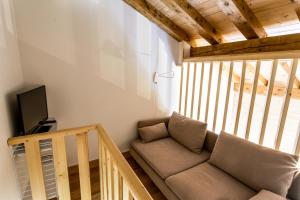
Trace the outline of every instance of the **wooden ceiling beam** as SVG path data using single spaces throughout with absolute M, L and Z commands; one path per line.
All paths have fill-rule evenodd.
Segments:
M 300 20 L 300 6 L 296 8 L 295 7 L 295 11 L 297 15 L 299 20 Z
M 259 74 L 259 78 L 258 76 L 260 82 L 265 86 L 268 86 L 268 80 L 261 74 Z
M 183 29 L 178 26 L 172 21 L 162 13 L 159 11 L 145 0 L 122 0 L 125 2 L 133 8 L 139 12 L 151 21 L 158 25 L 161 28 L 166 31 L 169 35 L 173 37 L 178 41 L 185 41 L 189 43 L 190 43 L 190 40 L 188 35 Z
M 194 26 L 198 28 L 198 33 L 209 43 L 213 45 L 214 44 L 222 43 L 223 39 L 221 35 L 194 7 L 189 4 L 187 0 L 160 0 L 164 5 L 173 10 L 179 14 L 182 13 L 186 16 L 189 21 L 191 21 Z
M 210 46 L 191 48 L 191 54 L 190 52 L 191 57 L 200 57 L 223 56 L 234 56 L 242 54 L 256 53 L 271 52 L 276 52 L 296 50 L 300 50 L 300 34 L 294 34 L 279 36 L 270 37 L 266 38 L 254 39 L 243 41 L 228 43 L 219 44 Z
M 241 79 L 239 75 L 235 72 L 233 70 L 233 82 L 236 83 L 240 83 Z
M 289 66 L 287 62 L 280 62 L 279 61 L 280 65 L 284 71 L 288 74 L 290 74 L 291 66 Z M 294 87 L 300 89 L 300 81 L 296 76 L 294 82 Z
M 217 0 L 218 4 L 218 5 L 223 12 L 229 17 L 234 24 L 247 39 L 262 38 L 263 38 L 267 37 L 267 33 L 265 31 L 263 27 L 255 15 L 252 11 L 247 4 L 245 0 Z
M 285 96 L 286 94 L 286 87 L 282 86 L 279 86 L 275 85 L 273 89 L 273 96 Z M 262 85 L 259 85 L 257 89 L 257 94 L 264 95 L 268 94 L 267 93 L 267 87 Z M 292 95 L 291 97 L 295 99 L 300 99 L 300 89 L 295 88 L 294 87 L 292 91 Z M 251 94 L 253 85 L 250 83 L 245 83 L 244 88 L 244 92 L 249 93 Z M 234 91 L 238 92 L 240 87 L 240 83 L 234 83 Z
M 264 86 L 267 86 L 268 84 L 268 80 L 261 74 L 259 74 L 258 79 Z M 255 68 L 252 64 L 248 63 L 247 64 L 247 70 L 248 68 L 247 72 L 249 72 L 253 74 L 255 73 Z
M 263 85 L 264 86 L 268 86 L 269 81 L 262 75 L 260 74 L 258 75 L 258 79 Z M 241 79 L 239 75 L 238 75 L 234 70 L 232 75 L 233 77 L 233 82 L 238 83 L 240 83 Z M 254 71 L 255 73 L 255 70 L 253 66 L 248 64 L 247 65 L 247 72 L 253 73 Z

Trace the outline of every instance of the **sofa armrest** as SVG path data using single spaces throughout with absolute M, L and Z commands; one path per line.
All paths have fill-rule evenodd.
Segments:
M 254 196 L 255 197 L 250 198 L 250 200 L 287 200 L 286 198 L 274 193 L 270 191 L 265 190 L 261 190 L 259 193 Z
M 165 118 L 161 118 L 151 119 L 138 121 L 137 126 L 137 128 L 141 128 L 143 127 L 150 126 L 160 123 L 165 123 L 165 124 L 168 129 L 168 124 L 170 117 L 163 117 Z
M 293 181 L 288 193 L 287 197 L 290 199 L 300 200 L 300 194 L 299 190 L 300 186 L 300 170 L 298 170 L 298 171 L 294 177 Z

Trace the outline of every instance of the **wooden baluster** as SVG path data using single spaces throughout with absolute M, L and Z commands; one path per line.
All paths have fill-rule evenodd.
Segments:
M 181 111 L 182 107 L 181 105 L 182 103 L 182 97 L 183 83 L 183 72 L 184 68 L 182 64 L 181 68 L 181 72 L 180 85 L 180 93 L 179 97 L 180 95 L 179 100 L 179 111 L 177 112 L 182 113 L 182 109 Z
M 108 191 L 107 170 L 107 164 L 106 153 L 106 149 L 103 141 L 101 141 L 102 155 L 102 166 L 103 174 L 102 178 L 103 184 L 103 194 L 104 200 L 108 200 Z
M 188 100 L 188 95 L 189 85 L 189 81 L 190 67 L 190 63 L 188 63 L 187 68 L 187 74 L 186 85 L 185 100 L 184 115 L 185 116 L 186 116 Z
M 197 119 L 198 121 L 200 118 L 200 116 L 201 112 L 200 114 L 201 108 L 202 96 L 203 88 L 204 72 L 204 64 L 202 61 L 201 66 L 201 70 L 200 85 L 199 98 L 198 102 L 198 106 Z
M 210 63 L 209 71 L 210 69 L 209 74 L 208 87 L 207 94 L 206 109 L 205 118 L 205 122 L 209 121 L 208 120 L 208 116 L 210 101 L 210 99 L 211 85 L 212 79 L 213 67 L 213 63 L 210 62 L 209 65 Z
M 231 62 L 230 61 L 229 77 L 228 75 L 227 90 L 226 95 L 225 106 L 223 116 L 222 130 L 225 131 L 226 124 L 227 118 L 228 106 L 230 97 L 231 87 L 232 78 L 233 72 L 233 64 L 235 63 Z
M 111 156 L 109 151 L 107 149 L 106 154 L 107 161 L 106 159 L 107 165 L 107 176 L 108 192 L 107 190 L 108 194 L 108 199 L 111 200 L 112 200 L 112 180 L 111 176 L 112 178 L 111 169 Z
M 299 121 L 298 128 L 298 137 L 295 150 L 295 155 L 296 155 L 300 156 L 300 123 Z
M 288 111 L 290 100 L 292 95 L 292 91 L 296 73 L 298 64 L 298 59 L 294 59 L 293 62 L 291 71 L 289 75 L 289 80 L 285 98 L 281 113 L 280 121 L 277 133 L 277 135 L 275 143 L 275 149 L 279 150 L 281 142 L 285 124 L 286 119 Z
M 267 95 L 264 112 L 261 128 L 259 142 L 260 145 L 264 145 L 263 144 L 265 133 L 266 127 L 269 111 L 270 108 L 273 91 L 275 80 L 277 69 L 278 64 L 278 60 L 276 60 L 272 62 L 274 63 L 273 64 L 270 78 Z
M 249 139 L 251 126 L 253 113 L 255 102 L 257 88 L 258 84 L 258 80 L 260 72 L 261 62 L 259 59 L 256 64 L 256 67 L 254 80 L 252 89 L 251 100 L 250 105 L 248 118 L 247 122 L 245 138 L 248 140 Z
M 89 160 L 89 155 L 88 144 L 87 133 L 83 133 L 81 134 L 77 134 L 76 136 L 76 140 L 78 153 L 79 173 L 80 181 L 81 199 L 87 200 L 91 200 L 91 190 L 90 179 Z
M 129 190 L 128 196 L 128 200 L 134 200 L 134 197 L 131 191 Z
M 118 194 L 119 200 L 123 200 L 123 178 L 118 170 Z
M 39 141 L 31 139 L 32 140 L 28 140 L 24 143 L 25 147 L 25 153 L 27 164 L 32 195 L 32 199 L 35 200 L 45 200 L 47 199 L 45 189 L 44 179 L 43 174 L 40 151 Z
M 234 130 L 234 134 L 237 135 L 238 128 L 239 124 L 240 114 L 242 103 L 244 87 L 245 81 L 246 65 L 246 61 L 243 61 L 242 72 L 241 78 L 241 82 L 239 92 L 239 97 L 237 110 L 235 123 Z
M 53 157 L 56 177 L 57 188 L 58 196 L 60 200 L 71 200 L 70 193 L 69 179 L 68 172 L 68 168 L 66 152 L 65 141 L 64 135 L 60 135 L 52 138 Z
M 194 104 L 194 100 L 195 86 L 196 81 L 197 67 L 197 65 L 196 67 L 197 63 L 194 63 L 194 68 L 193 72 L 194 74 L 193 78 L 192 93 L 191 108 L 190 116 L 192 119 L 193 114 Z
M 218 79 L 217 86 L 216 96 L 215 107 L 214 114 L 213 127 L 213 131 L 215 131 L 217 119 L 218 111 L 218 106 L 219 100 L 220 90 L 222 75 L 223 64 L 225 63 L 221 62 L 219 65 Z
M 116 194 L 115 185 L 115 181 L 114 177 L 115 179 L 115 175 L 114 162 L 112 156 L 110 160 L 111 170 L 110 168 L 111 172 L 111 199 L 114 200 L 115 200 L 115 195 L 116 197 L 115 192 Z
M 99 170 L 100 180 L 99 178 L 100 184 L 100 200 L 104 200 L 105 199 L 104 196 L 104 186 L 103 169 L 103 154 L 102 139 L 100 134 L 98 134 L 98 140 L 99 156 Z

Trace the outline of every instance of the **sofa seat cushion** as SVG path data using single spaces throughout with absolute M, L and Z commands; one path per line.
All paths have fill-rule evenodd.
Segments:
M 251 198 L 250 200 L 285 200 L 287 199 L 274 193 L 266 190 L 261 190 L 258 194 Z
M 166 179 L 166 183 L 175 194 L 182 200 L 244 200 L 248 200 L 257 193 L 251 189 L 224 172 L 206 162 L 202 164 L 196 166 L 190 169 L 180 173 L 172 176 Z
M 143 143 L 140 139 L 133 142 L 132 147 L 160 176 L 160 177 L 164 179 L 172 175 L 180 172 L 190 168 L 208 160 L 210 156 L 209 152 L 204 150 L 199 154 L 193 152 L 189 150 L 169 137 L 162 139 L 158 140 L 147 143 Z

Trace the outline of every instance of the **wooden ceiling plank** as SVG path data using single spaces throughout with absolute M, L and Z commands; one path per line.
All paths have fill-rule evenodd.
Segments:
M 255 15 L 244 0 L 217 0 L 218 4 L 218 5 L 223 12 L 229 17 L 234 24 L 247 39 L 262 38 L 263 38 L 267 37 L 267 33 L 265 31 L 263 27 Z
M 190 42 L 188 34 L 181 28 L 154 7 L 145 0 L 122 0 L 125 2 L 129 5 L 147 18 L 151 21 L 155 23 L 164 30 L 171 36 L 175 38 L 176 40 L 181 41 L 185 41 L 189 43 Z
M 196 9 L 185 0 L 161 0 L 161 2 L 165 4 L 165 5 L 179 14 L 182 13 L 186 16 L 188 20 L 192 22 L 198 29 L 199 35 L 201 35 L 207 42 L 211 44 L 215 44 L 222 43 L 223 39 L 221 35 Z
M 191 57 L 200 57 L 219 56 L 230 55 L 230 56 L 242 54 L 257 53 L 274 52 L 289 51 L 296 50 L 300 50 L 300 33 L 294 34 L 264 38 L 254 39 L 243 41 L 228 43 L 219 44 L 210 46 L 191 48 Z

